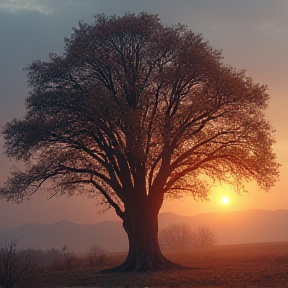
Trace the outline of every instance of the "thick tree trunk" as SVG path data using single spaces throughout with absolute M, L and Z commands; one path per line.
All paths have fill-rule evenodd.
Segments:
M 173 269 L 178 268 L 181 266 L 172 262 L 163 256 L 160 249 L 158 239 L 158 210 L 156 214 L 146 208 L 143 212 L 143 206 L 138 208 L 138 210 L 134 209 L 131 211 L 125 211 L 125 218 L 123 222 L 123 226 L 128 236 L 129 244 L 129 250 L 127 258 L 123 264 L 114 268 L 107 270 L 107 272 L 126 271 L 147 271 L 152 270 Z

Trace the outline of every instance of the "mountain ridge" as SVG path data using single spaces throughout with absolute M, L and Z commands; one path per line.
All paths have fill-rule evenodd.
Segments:
M 123 228 L 121 221 L 104 221 L 93 224 L 82 224 L 74 223 L 68 220 L 61 220 L 51 224 L 28 223 L 13 229 L 8 229 L 0 230 L 0 248 L 11 239 L 20 239 L 19 246 L 22 248 L 32 248 L 36 249 L 40 248 L 46 250 L 53 248 L 60 249 L 66 244 L 71 251 L 77 253 L 86 253 L 93 244 L 111 252 L 118 252 L 127 251 L 128 247 L 127 236 Z M 215 232 L 219 245 L 267 242 L 288 241 L 288 210 L 283 209 L 273 210 L 253 209 L 251 210 L 224 212 L 215 212 L 203 213 L 192 216 L 187 216 L 181 215 L 171 212 L 164 212 L 159 214 L 159 230 L 173 223 L 185 223 L 193 229 L 204 226 L 209 227 Z

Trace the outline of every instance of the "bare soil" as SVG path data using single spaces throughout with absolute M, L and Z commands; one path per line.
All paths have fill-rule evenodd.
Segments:
M 259 262 L 251 261 L 213 261 L 198 262 L 196 266 L 170 271 L 171 270 L 154 272 L 136 273 L 122 273 L 104 274 L 99 271 L 91 270 L 83 270 L 64 272 L 58 272 L 39 274 L 37 278 L 40 287 L 80 286 L 84 287 L 88 286 L 101 287 L 132 287 L 161 287 L 165 288 L 172 287 L 237 287 L 245 288 L 268 287 L 270 288 L 275 287 L 288 288 L 288 263 L 264 261 Z
M 181 269 L 151 272 L 135 273 L 101 273 L 100 269 L 78 269 L 74 271 L 37 273 L 35 288 L 70 287 L 89 287 L 118 288 L 168 288 L 173 287 L 182 288 L 186 287 L 209 288 L 217 287 L 250 288 L 288 288 L 288 242 L 285 243 L 280 243 L 252 245 L 236 245 L 232 247 L 228 246 L 183 253 L 171 253 L 165 256 L 185 266 Z

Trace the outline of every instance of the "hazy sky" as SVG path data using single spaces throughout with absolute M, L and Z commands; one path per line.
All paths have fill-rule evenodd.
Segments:
M 282 165 L 280 180 L 270 193 L 259 192 L 252 184 L 249 189 L 251 195 L 237 196 L 228 187 L 216 188 L 209 203 L 196 202 L 189 198 L 164 204 L 162 211 L 170 211 L 185 215 L 194 215 L 202 212 L 253 209 L 265 209 L 269 210 L 288 209 L 288 134 L 287 130 L 288 118 L 288 39 L 287 35 L 288 19 L 288 0 L 282 0 L 161 0 L 48 0 L 0 0 L 0 128 L 4 126 L 6 122 L 24 115 L 25 110 L 24 101 L 28 94 L 28 90 L 24 68 L 35 59 L 48 60 L 48 52 L 63 53 L 63 37 L 70 37 L 73 27 L 77 27 L 79 19 L 91 24 L 94 15 L 99 13 L 123 15 L 126 11 L 138 13 L 142 11 L 158 13 L 164 24 L 179 23 L 185 24 L 195 32 L 200 33 L 209 41 L 213 48 L 222 49 L 225 62 L 239 69 L 246 69 L 248 74 L 257 82 L 268 85 L 271 98 L 267 116 L 276 130 L 276 141 L 275 150 Z M 97 215 L 94 201 L 76 197 L 69 198 L 63 197 L 46 201 L 46 195 L 35 196 L 30 202 L 22 204 L 12 204 L 0 200 L 0 227 L 16 226 L 29 222 L 51 223 L 63 219 L 81 223 L 94 223 L 102 220 L 117 219 L 112 210 L 101 215 Z M 11 164 L 3 153 L 3 137 L 0 135 L 0 187 L 8 174 Z M 230 197 L 230 203 L 225 205 L 220 201 L 222 195 Z

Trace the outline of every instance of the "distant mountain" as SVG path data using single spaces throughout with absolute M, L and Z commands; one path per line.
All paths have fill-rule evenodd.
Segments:
M 60 249 L 66 244 L 72 252 L 83 253 L 88 252 L 89 247 L 96 245 L 106 250 L 116 252 L 127 251 L 128 247 L 127 237 L 121 222 L 115 221 L 109 221 L 91 225 L 77 224 L 67 221 L 62 221 L 49 225 L 37 224 L 27 224 L 14 229 L 8 229 L 0 230 L 0 247 L 3 247 L 4 243 L 12 239 L 20 239 L 19 246 L 23 248 Z M 218 244 L 232 244 L 283 241 L 288 241 L 288 210 L 278 210 L 274 211 L 258 210 L 243 211 L 220 213 L 205 213 L 190 217 L 178 215 L 173 213 L 161 213 L 159 216 L 159 227 L 160 229 L 174 223 L 184 223 L 188 225 L 193 229 L 204 226 L 210 227 L 215 233 L 218 240 Z

